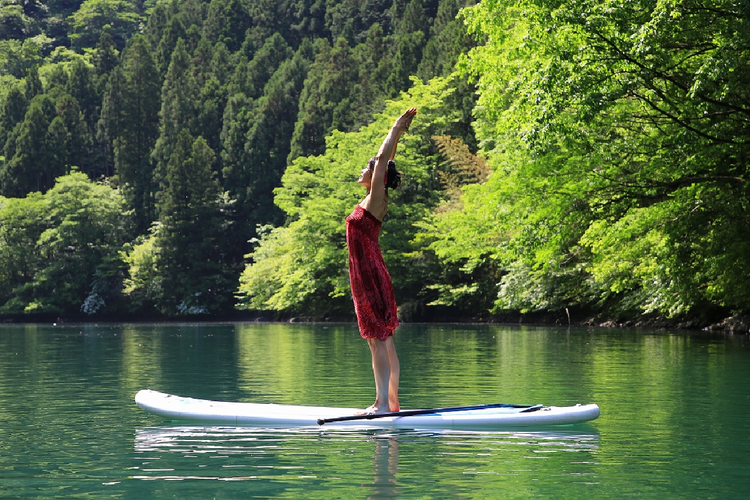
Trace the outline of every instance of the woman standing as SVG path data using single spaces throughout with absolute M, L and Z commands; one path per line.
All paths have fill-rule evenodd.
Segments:
M 347 243 L 349 252 L 349 274 L 356 315 L 361 336 L 367 340 L 372 354 L 372 363 L 376 387 L 376 401 L 364 412 L 379 413 L 399 410 L 398 391 L 400 368 L 392 336 L 398 324 L 395 297 L 391 280 L 385 264 L 378 241 L 381 225 L 388 208 L 388 188 L 397 188 L 400 184 L 400 174 L 396 169 L 393 160 L 401 134 L 408 129 L 417 112 L 416 108 L 410 108 L 398 118 L 386 137 L 376 157 L 371 158 L 358 179 L 358 183 L 367 189 L 367 194 L 346 220 Z

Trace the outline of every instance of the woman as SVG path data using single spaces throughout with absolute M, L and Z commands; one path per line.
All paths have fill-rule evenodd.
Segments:
M 396 188 L 400 183 L 400 175 L 396 170 L 393 160 L 401 134 L 408 129 L 417 112 L 416 108 L 411 108 L 398 118 L 383 142 L 377 156 L 370 160 L 358 179 L 358 183 L 367 189 L 367 194 L 346 220 L 347 243 L 349 252 L 349 266 L 350 280 L 356 315 L 361 336 L 367 340 L 372 354 L 372 363 L 376 387 L 376 400 L 365 412 L 370 413 L 381 413 L 399 410 L 398 391 L 400 368 L 392 336 L 398 324 L 395 297 L 391 280 L 384 262 L 378 239 L 382 221 L 386 214 L 388 206 L 388 188 Z

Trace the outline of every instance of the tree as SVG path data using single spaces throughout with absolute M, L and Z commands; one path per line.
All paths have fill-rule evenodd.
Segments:
M 12 39 L 8 40 L 0 40 L 0 70 L 5 74 L 9 74 L 17 78 L 23 78 L 31 69 L 35 68 L 42 63 L 44 53 L 48 50 L 52 40 L 43 34 L 40 34 L 35 36 L 21 40 Z
M 386 86 L 392 97 L 409 87 L 409 77 L 416 74 L 424 46 L 427 40 L 425 30 L 429 25 L 421 0 L 410 0 L 399 22 L 394 34 L 394 40 L 396 47 L 392 62 L 392 68 Z
M 64 141 L 56 140 L 51 140 L 49 147 L 51 153 L 57 156 L 51 162 L 54 166 L 61 167 L 61 172 L 70 173 L 71 167 L 77 167 L 91 178 L 96 178 L 90 152 L 92 143 L 92 137 L 84 116 L 76 99 L 68 94 L 60 94 L 56 101 L 56 116 L 50 126 L 50 132 L 55 121 L 59 119 L 62 127 L 57 126 L 56 133 L 50 135 L 58 135 L 64 128 L 65 134 Z
M 691 1 L 665 3 L 645 1 L 605 6 L 594 1 L 562 5 L 554 2 L 512 3 L 484 2 L 466 12 L 469 28 L 489 41 L 472 51 L 466 65 L 476 79 L 481 93 L 477 129 L 496 169 L 486 184 L 467 192 L 462 212 L 450 216 L 451 225 L 439 224 L 435 233 L 442 245 L 465 240 L 467 234 L 484 234 L 481 255 L 499 261 L 505 273 L 498 285 L 497 309 L 547 310 L 572 305 L 604 308 L 611 314 L 655 313 L 673 317 L 698 310 L 748 311 L 750 298 L 734 277 L 748 273 L 748 254 L 747 134 L 747 45 L 741 42 L 747 31 L 735 4 L 720 1 L 713 10 Z M 476 216 L 484 205 L 498 207 L 483 219 Z M 464 258 L 475 259 L 466 249 Z
M 282 215 L 273 203 L 273 189 L 279 185 L 281 177 L 287 166 L 286 159 L 290 151 L 291 139 L 304 80 L 309 67 L 310 45 L 303 44 L 293 58 L 283 63 L 276 71 L 265 86 L 263 94 L 249 109 L 247 113 L 240 113 L 247 127 L 241 152 L 236 147 L 227 155 L 224 170 L 224 181 L 232 197 L 237 200 L 234 211 L 235 239 L 231 245 L 239 254 L 238 259 L 248 251 L 247 241 L 255 236 L 256 227 L 260 224 L 282 223 Z M 236 132 L 242 131 L 242 124 L 230 124 L 224 141 L 237 141 Z M 242 98 L 230 100 L 233 106 L 242 103 Z
M 104 32 L 111 35 L 116 47 L 121 51 L 127 41 L 137 30 L 138 26 L 143 20 L 136 8 L 135 4 L 124 0 L 85 0 L 77 11 L 70 17 L 74 33 L 70 35 L 75 47 L 82 48 L 91 48 L 95 46 Z
M 294 52 L 279 33 L 273 33 L 254 55 L 253 59 L 245 65 L 238 65 L 234 75 L 232 85 L 233 93 L 240 92 L 253 99 L 257 99 L 263 94 L 265 85 L 283 62 L 291 58 Z
M 173 15 L 165 18 L 165 25 L 158 41 L 152 41 L 152 47 L 155 47 L 155 58 L 157 66 L 162 77 L 166 75 L 175 50 L 178 44 L 179 40 L 183 40 L 183 45 L 187 37 L 186 28 L 178 16 Z M 187 45 L 182 49 L 187 51 Z
M 0 146 L 4 147 L 9 135 L 18 123 L 22 121 L 26 113 L 28 102 L 26 99 L 21 85 L 18 83 L 10 87 L 7 96 L 3 103 L 2 112 L 0 115 Z
M 145 37 L 138 35 L 131 39 L 123 54 L 121 69 L 121 77 L 113 81 L 113 86 L 120 87 L 112 90 L 109 113 L 113 106 L 117 111 L 112 119 L 118 122 L 112 126 L 114 134 L 111 138 L 114 150 L 114 165 L 126 199 L 135 212 L 135 222 L 137 230 L 142 234 L 146 231 L 155 218 L 154 199 L 156 188 L 154 182 L 154 165 L 151 155 L 157 141 L 159 130 L 159 117 L 160 93 L 158 74 Z
M 156 179 L 160 183 L 166 174 L 166 165 L 170 160 L 177 137 L 182 129 L 187 129 L 191 134 L 197 131 L 197 111 L 199 90 L 196 84 L 185 42 L 179 39 L 172 55 L 171 61 L 161 90 L 161 109 L 159 113 L 159 135 L 153 151 L 152 156 L 156 164 Z
M 120 288 L 121 273 L 120 248 L 128 234 L 126 220 L 123 216 L 124 204 L 117 192 L 106 186 L 92 183 L 82 172 L 59 177 L 53 188 L 43 195 L 34 193 L 24 198 L 0 200 L 0 275 L 7 276 L 9 280 L 0 298 L 4 302 L 0 309 L 4 313 L 41 313 L 74 314 L 81 312 L 92 314 L 115 310 Z
M 182 129 L 179 134 L 174 149 L 167 166 L 167 172 L 159 201 L 160 226 L 155 243 L 158 249 L 156 265 L 161 282 L 161 295 L 157 303 L 162 312 L 169 315 L 217 314 L 231 309 L 236 280 L 232 278 L 233 270 L 228 264 L 222 243 L 227 227 L 225 216 L 225 200 L 211 167 L 214 160 L 214 154 L 202 137 L 194 140 L 186 129 Z
M 70 64 L 69 75 L 66 86 L 66 92 L 76 100 L 88 129 L 92 131 L 95 129 L 98 118 L 98 109 L 101 105 L 101 96 L 97 95 L 95 82 L 93 78 L 92 69 L 83 59 L 77 58 Z
M 204 35 L 212 44 L 223 43 L 230 52 L 235 52 L 239 49 L 241 44 L 245 37 L 245 32 L 252 24 L 252 20 L 249 15 L 246 8 L 240 0 L 212 0 L 208 8 L 206 21 L 203 25 L 203 31 Z
M 425 81 L 437 76 L 446 76 L 453 72 L 455 66 L 460 56 L 476 45 L 474 38 L 469 35 L 463 22 L 457 15 L 462 7 L 476 2 L 469 0 L 442 0 L 439 5 L 438 11 L 433 24 L 430 29 L 430 35 L 425 45 L 416 73 L 421 78 Z
M 290 164 L 296 157 L 323 154 L 325 146 L 325 136 L 335 129 L 346 131 L 350 129 L 360 111 L 353 106 L 351 93 L 358 82 L 359 72 L 346 39 L 340 38 L 332 49 L 324 38 L 318 43 L 316 60 L 311 66 L 300 97 L 299 111 L 294 130 L 289 157 Z
M 22 197 L 33 191 L 45 191 L 52 187 L 56 177 L 63 174 L 63 165 L 55 164 L 48 138 L 49 127 L 55 116 L 55 107 L 51 99 L 45 94 L 40 94 L 32 100 L 22 122 L 17 125 L 13 132 L 13 136 L 6 144 L 6 157 L 8 158 L 0 175 L 0 185 L 4 196 Z
M 28 29 L 29 20 L 24 15 L 22 6 L 18 5 L 4 5 L 0 9 L 0 40 L 13 39 L 23 39 Z
M 32 66 L 28 71 L 26 75 L 25 82 L 24 96 L 27 102 L 29 102 L 35 97 L 40 94 L 44 92 L 43 86 L 40 78 L 39 77 L 38 70 L 36 66 Z

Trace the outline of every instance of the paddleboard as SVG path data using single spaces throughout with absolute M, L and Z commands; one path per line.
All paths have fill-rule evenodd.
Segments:
M 588 404 L 563 407 L 535 405 L 531 406 L 515 405 L 481 405 L 477 407 L 464 407 L 423 410 L 407 410 L 391 415 L 368 419 L 361 416 L 349 421 L 362 409 L 214 401 L 183 397 L 146 389 L 138 392 L 135 397 L 136 404 L 142 409 L 175 422 L 189 422 L 215 425 L 252 426 L 275 428 L 303 427 L 360 426 L 384 428 L 493 430 L 509 428 L 576 424 L 596 419 L 601 412 L 596 404 Z

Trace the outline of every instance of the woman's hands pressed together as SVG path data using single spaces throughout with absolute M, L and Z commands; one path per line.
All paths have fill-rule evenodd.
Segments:
M 417 107 L 412 107 L 404 112 L 396 121 L 393 127 L 400 131 L 408 131 L 412 121 L 417 113 Z

